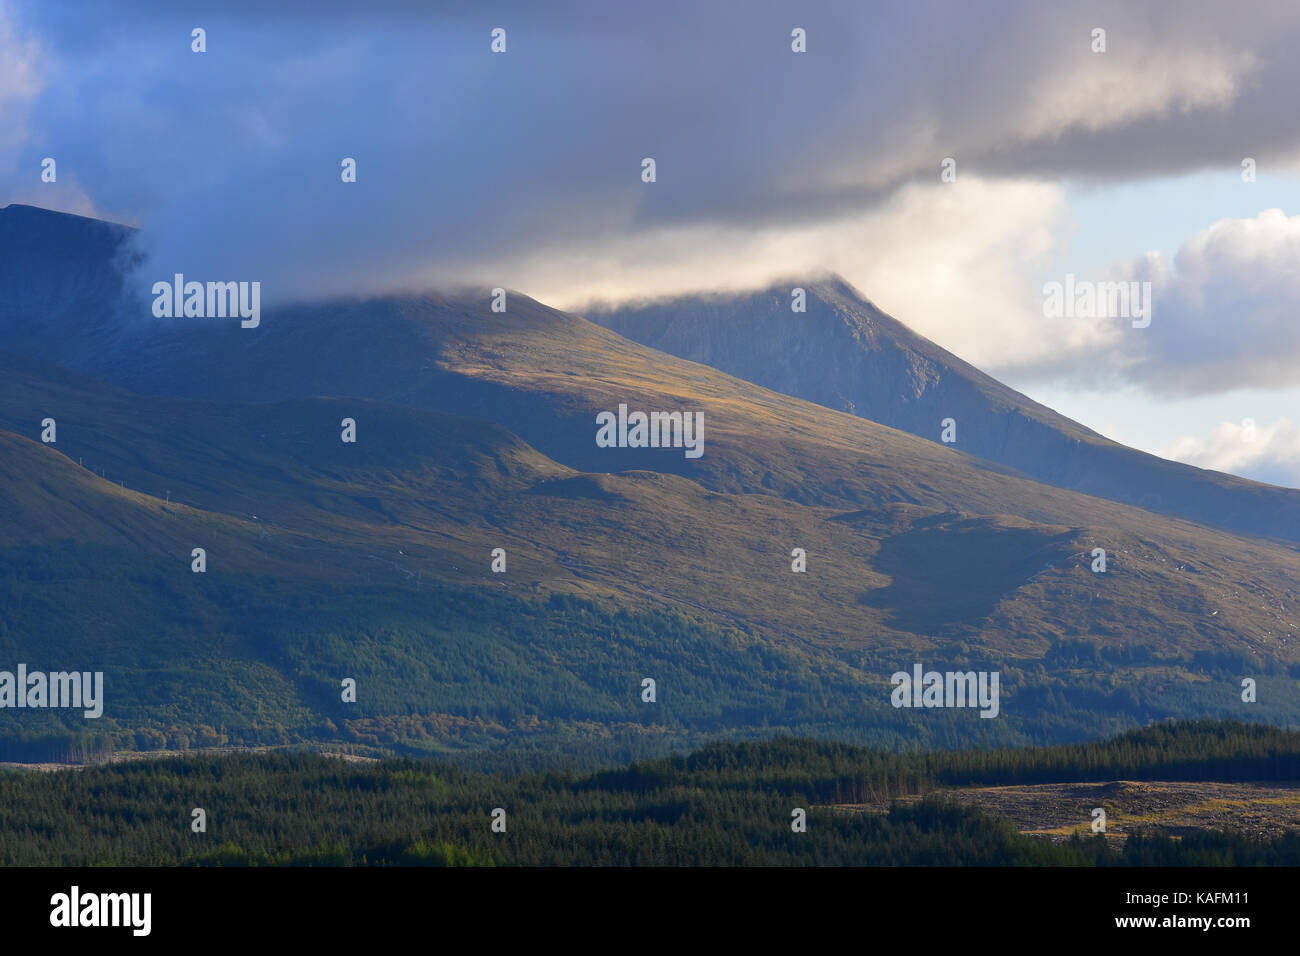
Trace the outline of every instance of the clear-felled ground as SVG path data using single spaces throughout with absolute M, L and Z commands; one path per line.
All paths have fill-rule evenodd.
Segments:
M 1062 842 L 1075 832 L 1090 836 L 1094 807 L 1105 809 L 1107 841 L 1122 845 L 1128 834 L 1138 827 L 1178 836 L 1199 830 L 1218 829 L 1253 835 L 1274 836 L 1287 829 L 1300 828 L 1300 783 L 1226 783 L 1202 782 L 1115 781 L 966 788 L 946 788 L 930 792 L 958 803 L 977 806 L 991 814 L 1009 819 L 1023 833 Z M 847 811 L 887 812 L 889 801 L 842 806 Z M 916 801 L 920 796 L 900 797 L 900 801 Z

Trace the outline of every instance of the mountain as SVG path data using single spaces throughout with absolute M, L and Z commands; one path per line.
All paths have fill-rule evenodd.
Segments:
M 130 235 L 91 220 L 54 216 L 58 255 L 30 255 L 0 299 L 0 661 L 104 670 L 111 693 L 95 747 L 322 741 L 376 749 L 542 751 L 618 758 L 685 747 L 712 736 L 763 736 L 776 728 L 864 742 L 926 741 L 936 746 L 1076 739 L 1166 716 L 1242 716 L 1241 676 L 1258 679 L 1261 699 L 1244 715 L 1283 723 L 1299 718 L 1300 651 L 1293 618 L 1300 553 L 1286 542 L 1243 536 L 1053 486 L 939 443 L 804 401 L 635 343 L 605 328 L 510 292 L 506 313 L 493 312 L 485 289 L 268 308 L 256 329 L 232 320 L 154 319 L 147 304 L 121 299 Z M 906 711 L 889 706 L 890 674 L 918 663 L 1000 672 L 1004 697 L 997 721 L 969 711 Z M 681 448 L 598 448 L 595 416 L 619 408 L 704 413 L 703 456 L 689 459 Z M 30 757 L 84 748 L 85 722 L 55 712 L 0 711 L 0 751 Z M 40 214 L 0 210 L 9 249 Z M 357 703 L 340 701 L 341 678 L 358 680 Z M 191 548 L 206 547 L 208 571 L 191 572 Z M 644 677 L 659 682 L 653 706 L 640 697 Z M 57 420 L 57 441 L 41 442 L 44 419 Z M 1109 553 L 1106 573 L 1091 570 L 1096 547 Z M 807 551 L 807 572 L 791 569 L 796 548 Z M 357 442 L 341 441 L 344 419 L 355 422 Z M 496 548 L 508 558 L 504 573 L 491 570 Z
M 588 318 L 630 339 L 691 361 L 701 363 L 765 387 L 939 442 L 942 420 L 957 420 L 957 447 L 974 455 L 1004 464 L 1040 481 L 1233 531 L 1300 541 L 1300 490 L 1281 488 L 1165 460 L 1115 443 L 1000 383 L 879 310 L 841 278 L 833 276 L 810 281 L 794 281 L 750 294 L 686 296 L 634 307 L 590 312 Z M 796 286 L 806 289 L 806 313 L 792 313 L 790 290 Z
M 110 346 L 115 324 L 108 320 L 121 293 L 123 272 L 139 262 L 128 241 L 135 231 L 120 225 L 20 204 L 12 204 L 0 209 L 0 286 L 6 298 L 0 309 L 5 318 L 0 348 L 22 355 L 47 355 L 72 364 Z M 57 342 L 50 339 L 55 329 L 61 337 Z

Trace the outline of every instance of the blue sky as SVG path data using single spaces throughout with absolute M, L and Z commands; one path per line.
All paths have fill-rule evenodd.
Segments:
M 1066 196 L 1078 219 L 1069 258 L 1072 269 L 1079 273 L 1099 272 L 1117 259 L 1138 251 L 1159 250 L 1172 257 L 1186 238 L 1221 219 L 1251 218 L 1263 209 L 1278 207 L 1293 215 L 1300 212 L 1300 170 L 1283 171 L 1266 169 L 1259 170 L 1254 184 L 1243 183 L 1237 170 L 1203 170 L 1181 175 L 1102 185 L 1066 183 Z
M 138 224 L 153 270 L 256 277 L 268 302 L 468 283 L 511 287 L 563 308 L 704 290 L 756 287 L 831 268 L 908 325 L 1044 403 L 1122 442 L 1205 466 L 1300 487 L 1300 124 L 1295 107 L 1300 10 L 1295 4 L 1183 2 L 988 3 L 666 2 L 649 5 L 409 2 L 45 3 L 0 0 L 0 198 Z M 1044 318 L 1042 284 L 1065 277 L 1152 282 L 1155 319 L 1147 330 L 1104 316 L 1065 322 Z M 357 183 L 340 182 L 341 158 L 357 159 Z M 57 159 L 57 182 L 40 180 L 43 158 Z M 506 29 L 507 52 L 490 51 L 494 27 Z M 191 50 L 192 28 L 206 29 L 207 52 Z M 1242 182 L 1242 158 L 1257 160 L 1257 181 Z M 653 185 L 640 179 L 645 156 L 658 163 Z M 806 52 L 791 49 L 793 28 L 806 30 Z M 939 177 L 946 158 L 956 161 L 954 182 Z

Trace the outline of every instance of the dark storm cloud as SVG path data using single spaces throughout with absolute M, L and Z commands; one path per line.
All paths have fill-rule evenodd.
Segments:
M 158 271 L 263 279 L 269 298 L 401 285 L 434 270 L 487 262 L 504 264 L 548 248 L 608 242 L 666 225 L 798 225 L 869 207 L 909 181 L 936 180 L 941 159 L 953 155 L 961 170 L 987 176 L 1124 179 L 1296 154 L 1300 144 L 1292 103 L 1300 72 L 1292 55 L 1300 9 L 1179 3 L 1066 7 L 1033 3 L 920 3 L 390 4 L 237 2 L 218 4 L 22 4 L 9 17 L 41 45 L 40 90 L 28 105 L 26 137 L 0 175 L 25 197 L 43 155 L 59 157 L 61 181 L 89 196 L 99 211 L 141 222 Z M 808 32 L 808 53 L 792 54 L 789 31 L 797 25 Z M 642 184 L 639 163 L 648 155 L 658 162 L 658 183 Z M 358 183 L 339 182 L 341 158 L 357 159 Z M 488 52 L 493 27 L 507 29 L 508 53 Z M 190 28 L 206 28 L 208 53 L 190 52 Z M 1090 30 L 1107 29 L 1107 53 L 1090 51 Z

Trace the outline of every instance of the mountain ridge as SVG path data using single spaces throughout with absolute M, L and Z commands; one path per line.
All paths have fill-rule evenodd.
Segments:
M 808 312 L 791 313 L 789 283 L 750 293 L 679 296 L 621 309 L 607 307 L 588 312 L 588 318 L 636 341 L 778 391 L 887 425 L 938 442 L 944 418 L 957 420 L 957 447 L 1051 484 L 1246 533 L 1300 540 L 1300 492 L 1169 461 L 1118 444 L 1010 388 L 881 311 L 843 279 L 833 275 L 798 284 L 805 289 Z

